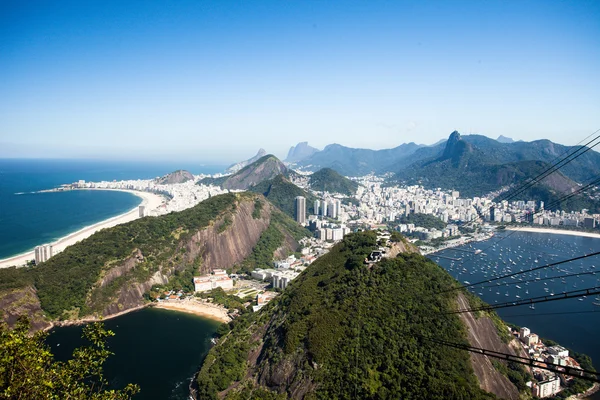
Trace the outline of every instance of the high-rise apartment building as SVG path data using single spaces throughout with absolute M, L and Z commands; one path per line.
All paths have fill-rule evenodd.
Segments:
M 306 222 L 306 201 L 305 197 L 301 196 L 297 196 L 295 199 L 295 214 L 296 220 L 299 224 L 304 225 Z

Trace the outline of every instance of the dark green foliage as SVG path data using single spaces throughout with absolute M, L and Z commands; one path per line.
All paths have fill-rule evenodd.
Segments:
M 272 268 L 274 252 L 284 244 L 285 237 L 284 232 L 292 235 L 293 239 L 297 241 L 304 237 L 310 236 L 310 232 L 282 213 L 278 211 L 274 210 L 271 216 L 271 223 L 267 229 L 262 233 L 257 243 L 254 247 L 251 254 L 244 260 L 239 271 L 249 272 L 257 268 Z M 297 249 L 291 249 L 292 252 Z
M 354 195 L 358 188 L 358 183 L 354 182 L 343 176 L 334 170 L 329 168 L 324 168 L 310 175 L 309 182 L 312 189 L 318 191 L 326 191 L 332 193 L 338 193 L 350 196 Z
M 480 389 L 470 365 L 468 352 L 438 345 L 420 336 L 465 343 L 466 331 L 457 315 L 445 313 L 456 308 L 456 293 L 444 291 L 456 282 L 442 268 L 418 254 L 401 254 L 397 259 L 386 259 L 370 267 L 360 262 L 376 245 L 376 235 L 373 231 L 349 235 L 328 253 L 320 258 L 287 287 L 280 297 L 271 302 L 268 308 L 240 323 L 226 339 L 239 342 L 248 337 L 248 329 L 262 325 L 257 318 L 269 322 L 255 375 L 259 375 L 282 368 L 294 368 L 280 390 L 293 385 L 314 384 L 316 392 L 308 394 L 315 398 L 332 399 L 339 398 L 383 399 L 390 398 L 475 399 L 494 398 Z M 220 390 L 221 372 L 226 366 L 219 359 L 226 351 L 220 342 L 210 353 L 202 369 L 200 384 Z M 248 351 L 241 348 L 236 354 Z M 209 369 L 217 373 L 211 376 Z
M 263 207 L 263 204 L 261 200 L 257 199 L 256 198 L 254 205 L 254 209 L 252 213 L 252 217 L 255 219 L 259 219 L 261 215 L 261 211 Z
M 112 265 L 135 254 L 136 250 L 140 250 L 145 259 L 124 276 L 98 291 L 93 297 L 95 310 L 101 309 L 103 303 L 127 280 L 144 280 L 157 271 L 161 264 L 166 263 L 180 250 L 176 245 L 183 239 L 208 225 L 224 212 L 233 210 L 236 202 L 236 194 L 226 194 L 213 197 L 187 210 L 158 217 L 143 218 L 100 231 L 56 255 L 46 262 L 33 268 L 12 270 L 0 270 L 0 281 L 13 282 L 6 285 L 26 284 L 33 278 L 43 310 L 52 318 L 60 317 L 64 310 L 80 308 L 84 314 L 91 310 L 86 298 L 102 272 L 108 269 Z
M 34 276 L 32 272 L 32 268 L 22 268 L 11 267 L 7 268 L 0 268 L 0 291 L 22 288 L 33 284 Z
M 108 384 L 103 375 L 103 364 L 112 353 L 106 348 L 106 339 L 115 334 L 111 331 L 106 331 L 101 323 L 94 323 L 84 326 L 83 335 L 91 344 L 75 349 L 71 360 L 64 362 L 56 361 L 45 341 L 48 332 L 39 331 L 29 336 L 30 325 L 28 319 L 20 319 L 13 330 L 8 329 L 5 324 L 0 324 L 0 385 L 0 399 L 71 399 L 122 400 L 129 399 L 139 391 L 139 386 L 130 384 L 121 390 L 105 390 Z
M 403 224 L 407 224 L 411 223 L 417 226 L 430 229 L 433 228 L 440 230 L 444 229 L 448 225 L 439 218 L 433 215 L 420 213 L 414 213 L 407 216 L 400 216 L 399 222 Z
M 306 202 L 307 212 L 310 214 L 314 213 L 314 200 L 316 200 L 315 196 L 306 192 L 286 179 L 282 174 L 275 177 L 275 178 L 261 182 L 249 189 L 252 192 L 262 194 L 274 205 L 290 217 L 294 218 L 295 203 L 294 203 L 296 196 L 302 196 L 306 198 Z

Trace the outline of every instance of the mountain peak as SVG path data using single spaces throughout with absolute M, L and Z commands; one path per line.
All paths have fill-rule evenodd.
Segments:
M 463 140 L 459 132 L 455 131 L 450 134 L 443 154 L 441 159 L 451 159 L 455 162 L 457 162 L 465 152 L 470 152 L 472 149 L 471 145 Z
M 504 143 L 513 143 L 515 142 L 512 138 L 506 137 L 502 135 L 500 135 L 496 140 L 497 142 Z
M 285 161 L 291 163 L 300 161 L 310 156 L 319 151 L 319 150 L 315 148 L 308 145 L 308 142 L 299 142 L 296 146 L 292 146 L 289 151 Z
M 267 154 L 265 150 L 262 148 L 260 148 L 256 155 L 252 157 L 251 158 L 237 163 L 232 165 L 227 168 L 226 173 L 235 173 L 237 172 L 246 166 L 256 161 Z
M 156 184 L 174 184 L 183 183 L 194 179 L 194 177 L 189 171 L 183 170 L 177 170 L 162 177 L 155 180 Z

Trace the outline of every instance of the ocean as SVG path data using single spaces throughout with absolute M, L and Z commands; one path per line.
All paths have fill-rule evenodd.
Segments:
M 186 169 L 195 174 L 203 173 L 212 174 L 223 171 L 226 166 L 210 166 L 198 164 L 124 162 L 120 161 L 73 160 L 0 159 L 0 260 L 31 250 L 37 245 L 51 242 L 90 225 L 121 214 L 137 206 L 142 201 L 139 197 L 123 192 L 97 191 L 78 191 L 54 193 L 31 193 L 41 190 L 54 188 L 61 184 L 70 183 L 80 180 L 93 181 L 155 178 L 179 169 Z

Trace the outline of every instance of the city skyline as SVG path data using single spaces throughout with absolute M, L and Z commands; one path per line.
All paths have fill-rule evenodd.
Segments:
M 600 81 L 600 5 L 596 2 L 426 2 L 312 3 L 288 2 L 241 3 L 227 2 L 209 3 L 113 2 L 7 3 L 0 5 L 0 72 L 5 79 L 0 83 L 0 157 L 21 157 L 192 160 L 208 163 L 228 163 L 248 158 L 261 148 L 284 159 L 289 147 L 303 140 L 320 149 L 331 143 L 370 149 L 392 148 L 408 141 L 429 145 L 446 138 L 452 130 L 529 141 L 544 138 L 571 146 L 597 129 Z

